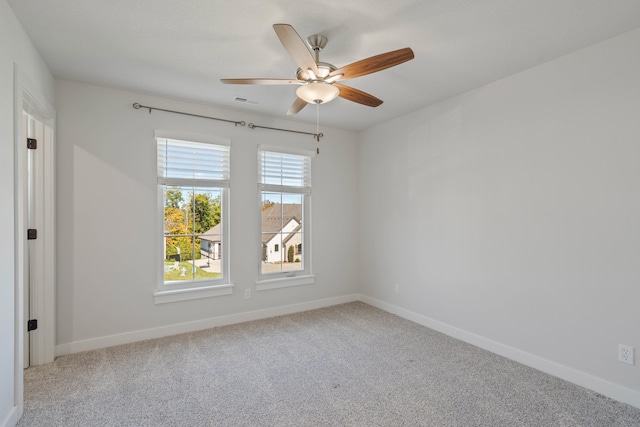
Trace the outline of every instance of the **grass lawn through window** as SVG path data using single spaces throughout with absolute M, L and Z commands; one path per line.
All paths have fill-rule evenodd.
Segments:
M 180 262 L 178 268 L 174 268 L 174 261 L 165 261 L 164 264 L 165 265 L 164 280 L 167 281 L 194 280 L 199 280 L 219 278 L 221 277 L 221 273 L 217 272 L 208 272 L 196 266 L 195 267 L 195 277 L 192 276 L 192 269 L 194 266 L 189 262 Z M 182 268 L 185 268 L 185 275 L 182 277 Z

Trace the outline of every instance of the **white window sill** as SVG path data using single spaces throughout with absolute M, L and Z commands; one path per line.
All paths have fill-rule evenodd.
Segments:
M 260 291 L 281 288 L 295 286 L 311 284 L 315 282 L 315 275 L 303 275 L 305 276 L 286 277 L 282 277 L 274 279 L 262 280 L 256 282 L 256 290 Z
M 197 299 L 229 295 L 233 293 L 234 284 L 223 284 L 225 285 L 201 286 L 203 287 L 181 289 L 164 291 L 158 291 L 154 293 L 155 304 L 159 304 Z

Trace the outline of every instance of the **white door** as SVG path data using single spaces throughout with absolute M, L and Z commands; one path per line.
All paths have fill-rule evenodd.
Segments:
M 47 139 L 52 136 L 49 128 L 41 121 L 26 112 L 23 112 L 23 122 L 25 139 L 24 146 L 26 163 L 25 196 L 26 205 L 25 212 L 25 223 L 28 230 L 27 234 L 24 297 L 24 307 L 25 319 L 31 327 L 36 326 L 34 321 L 42 298 L 38 291 L 42 286 L 44 278 L 44 216 L 44 153 L 48 148 Z M 34 364 L 34 354 L 38 344 L 35 335 L 39 333 L 37 328 L 29 332 L 29 327 L 25 327 L 24 346 L 24 369 Z

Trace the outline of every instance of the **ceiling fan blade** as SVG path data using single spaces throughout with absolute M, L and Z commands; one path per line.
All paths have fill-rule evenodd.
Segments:
M 278 37 L 283 45 L 290 55 L 302 70 L 306 70 L 311 69 L 317 76 L 318 72 L 318 68 L 313 55 L 304 41 L 298 34 L 292 26 L 287 24 L 274 24 L 273 27 Z
M 370 74 L 376 72 L 401 64 L 414 58 L 414 54 L 410 47 L 388 52 L 364 59 L 345 66 L 330 73 L 329 77 L 344 74 L 335 81 L 340 81 Z
M 225 84 L 245 84 L 268 85 L 275 85 L 298 84 L 302 84 L 303 82 L 296 79 L 283 79 L 261 78 L 235 78 L 233 79 L 221 79 L 221 82 Z
M 296 114 L 304 108 L 307 104 L 307 102 L 300 98 L 297 98 L 287 112 L 287 115 L 291 115 Z
M 382 105 L 383 101 L 367 93 L 357 89 L 347 86 L 339 84 L 335 84 L 333 85 L 339 88 L 340 92 L 339 96 L 350 101 L 358 103 L 366 106 L 375 107 Z

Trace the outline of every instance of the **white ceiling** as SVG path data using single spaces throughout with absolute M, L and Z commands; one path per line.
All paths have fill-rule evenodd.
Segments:
M 412 47 L 416 59 L 393 68 L 345 82 L 385 101 L 380 107 L 373 108 L 338 99 L 320 107 L 322 125 L 354 130 L 360 130 L 499 79 L 603 40 L 640 27 L 640 0 L 317 0 L 313 2 L 287 0 L 7 0 L 56 77 L 112 87 L 179 98 L 283 117 L 295 98 L 295 86 L 250 86 L 221 84 L 219 78 L 250 77 L 295 78 L 296 65 L 282 46 L 272 28 L 273 23 L 291 23 L 303 38 L 313 34 L 324 34 L 329 41 L 320 58 L 339 67 L 370 56 L 405 47 Z M 315 123 L 315 108 L 306 107 L 295 119 Z M 259 101 L 257 105 L 234 102 L 236 96 Z

